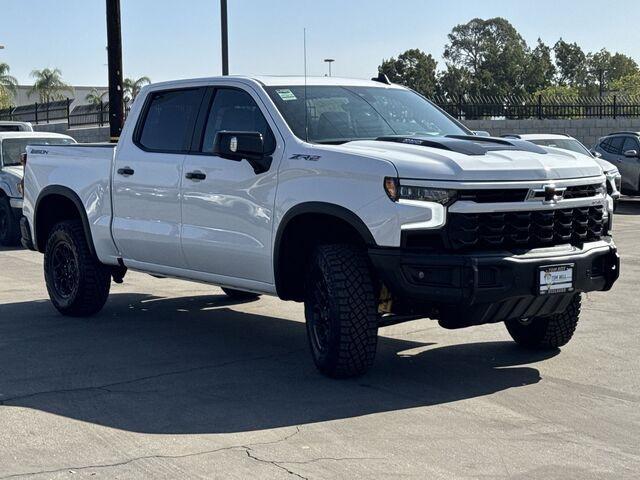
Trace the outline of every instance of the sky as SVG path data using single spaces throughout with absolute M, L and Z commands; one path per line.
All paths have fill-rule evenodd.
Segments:
M 309 75 L 324 75 L 328 70 L 323 58 L 334 58 L 333 76 L 368 78 L 374 76 L 381 61 L 411 48 L 420 48 L 438 60 L 439 68 L 445 67 L 441 55 L 452 27 L 476 17 L 487 18 L 502 16 L 511 22 L 530 45 L 534 45 L 538 37 L 551 46 L 561 37 L 570 42 L 577 42 L 586 52 L 605 48 L 631 55 L 640 65 L 640 0 L 528 0 L 269 0 L 228 0 L 230 70 L 232 74 L 298 75 L 304 72 L 303 27 L 307 32 L 307 67 Z M 73 85 L 107 85 L 105 0 L 0 0 L 0 46 L 0 62 L 7 63 L 20 84 L 33 84 L 30 71 L 47 67 L 60 69 L 66 82 Z M 219 0 L 121 0 L 124 74 L 129 77 L 149 76 L 154 81 L 217 75 L 221 74 Z

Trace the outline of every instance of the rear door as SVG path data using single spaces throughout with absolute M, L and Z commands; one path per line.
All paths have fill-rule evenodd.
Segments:
M 187 265 L 190 269 L 220 276 L 221 283 L 235 279 L 254 281 L 269 284 L 273 283 L 273 271 L 271 261 L 271 241 L 278 160 L 283 150 L 283 143 L 280 136 L 276 143 L 275 126 L 269 118 L 259 97 L 249 89 L 243 89 L 229 86 L 212 88 L 207 112 L 202 117 L 202 132 L 199 138 L 194 140 L 193 152 L 185 156 L 183 172 L 182 205 L 183 228 L 182 233 L 182 243 Z M 219 131 L 258 132 L 262 134 L 267 152 L 271 153 L 272 164 L 267 172 L 257 174 L 247 160 L 235 161 L 222 158 L 213 153 L 214 139 Z
M 113 175 L 113 223 L 112 228 L 114 239 L 124 259 L 133 262 L 180 268 L 184 267 L 185 263 L 180 244 L 181 212 L 180 190 L 181 186 L 183 161 L 191 143 L 195 123 L 207 88 L 185 88 L 150 92 L 148 96 L 133 135 L 133 140 L 125 142 L 117 151 Z

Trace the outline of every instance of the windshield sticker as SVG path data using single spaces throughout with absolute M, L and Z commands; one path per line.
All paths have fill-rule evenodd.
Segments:
M 288 101 L 297 100 L 296 96 L 293 93 L 290 89 L 280 89 L 276 90 L 276 92 L 280 97 L 283 101 Z

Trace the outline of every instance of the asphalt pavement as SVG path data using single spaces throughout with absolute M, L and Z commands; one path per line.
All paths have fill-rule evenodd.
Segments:
M 62 318 L 48 302 L 42 271 L 42 255 L 20 249 L 0 249 L 0 478 L 68 479 L 93 478 L 159 479 L 192 478 L 372 479 L 385 478 L 448 479 L 636 479 L 640 477 L 640 201 L 624 201 L 615 217 L 615 235 L 622 257 L 622 276 L 611 292 L 586 295 L 582 317 L 573 341 L 560 350 L 538 354 L 517 348 L 501 324 L 448 332 L 427 319 L 380 329 L 379 352 L 373 370 L 362 378 L 343 381 L 330 380 L 317 373 L 308 354 L 302 306 L 268 297 L 245 303 L 230 302 L 217 287 L 129 273 L 123 285 L 115 285 L 104 311 L 90 319 Z

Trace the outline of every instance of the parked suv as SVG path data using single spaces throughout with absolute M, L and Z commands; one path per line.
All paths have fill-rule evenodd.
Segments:
M 528 348 L 555 349 L 570 341 L 578 322 L 582 292 L 609 290 L 619 275 L 619 258 L 611 236 L 606 181 L 600 166 L 589 156 L 541 147 L 522 140 L 477 136 L 417 93 L 381 78 L 371 81 L 330 78 L 225 76 L 217 78 L 175 81 L 144 87 L 134 103 L 117 145 L 29 147 L 26 157 L 23 243 L 44 253 L 45 280 L 52 303 L 63 315 L 84 316 L 98 312 L 107 300 L 112 279 L 121 283 L 127 269 L 220 285 L 231 296 L 277 295 L 284 300 L 304 302 L 310 351 L 318 368 L 332 378 L 363 374 L 374 361 L 379 327 L 422 317 L 436 318 L 445 329 L 504 322 L 514 341 Z
M 594 149 L 597 153 L 601 154 L 602 158 L 610 162 L 618 168 L 621 174 L 621 187 L 623 193 L 634 195 L 640 195 L 640 132 L 615 132 L 600 139 Z

